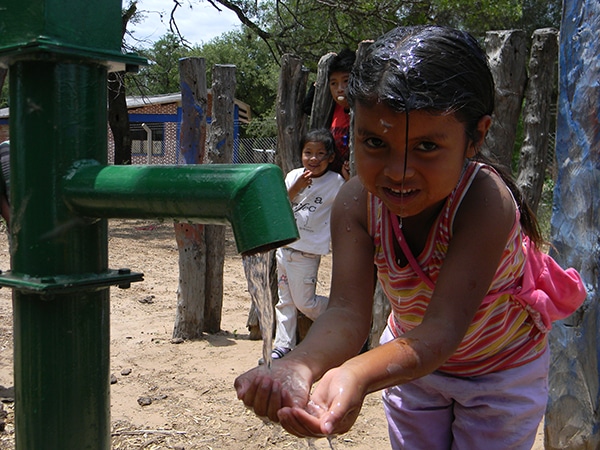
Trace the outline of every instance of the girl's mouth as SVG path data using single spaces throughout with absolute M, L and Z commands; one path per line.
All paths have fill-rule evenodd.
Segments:
M 408 197 L 418 192 L 416 189 L 402 189 L 384 188 L 390 195 L 402 198 L 403 197 Z
M 338 96 L 337 99 L 339 101 L 344 101 L 346 99 L 345 96 Z

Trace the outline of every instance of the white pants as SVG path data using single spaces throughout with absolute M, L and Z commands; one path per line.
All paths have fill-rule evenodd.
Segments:
M 276 254 L 278 278 L 278 293 L 279 299 L 276 305 L 276 318 L 277 322 L 274 346 L 279 347 L 293 348 L 296 344 L 297 316 L 297 309 L 313 321 L 326 309 L 328 301 L 327 297 L 316 295 L 316 285 L 321 256 L 316 254 L 307 253 L 284 247 L 277 250 Z

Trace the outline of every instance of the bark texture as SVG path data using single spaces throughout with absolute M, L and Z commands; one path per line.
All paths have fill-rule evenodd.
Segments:
M 600 3 L 596 0 L 565 0 L 563 4 L 563 18 L 560 35 L 559 74 L 559 92 L 556 157 L 559 170 L 555 189 L 552 221 L 553 255 L 563 267 L 572 266 L 580 271 L 589 294 L 584 304 L 574 315 L 563 321 L 555 323 L 550 335 L 551 359 L 549 384 L 550 394 L 545 423 L 545 448 L 549 450 L 567 449 L 588 450 L 600 448 L 600 429 L 599 352 L 600 348 L 598 290 L 600 275 L 600 213 L 600 127 L 598 117 L 600 62 L 600 41 L 596 38 L 600 25 Z

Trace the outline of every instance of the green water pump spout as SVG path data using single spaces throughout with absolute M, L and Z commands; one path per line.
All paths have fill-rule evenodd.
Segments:
M 102 166 L 96 162 L 78 162 L 65 178 L 64 191 L 66 204 L 80 216 L 108 218 L 165 218 L 182 221 L 218 224 L 231 223 L 238 251 L 243 254 L 262 252 L 290 243 L 299 237 L 280 168 L 273 164 L 253 165 L 126 166 Z

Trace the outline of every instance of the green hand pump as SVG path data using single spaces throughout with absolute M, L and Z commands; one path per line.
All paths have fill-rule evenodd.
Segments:
M 108 267 L 107 218 L 160 218 L 208 223 L 231 223 L 240 253 L 263 251 L 294 241 L 298 235 L 280 170 L 276 165 L 107 166 L 107 73 L 146 63 L 142 58 L 121 52 L 121 2 L 117 0 L 94 1 L 76 0 L 0 0 L 0 65 L 9 68 L 10 94 L 11 188 L 11 267 L 0 275 L 0 286 L 13 288 L 15 415 L 16 448 L 33 450 L 110 449 L 109 290 L 114 284 L 123 287 L 142 279 L 142 274 Z

